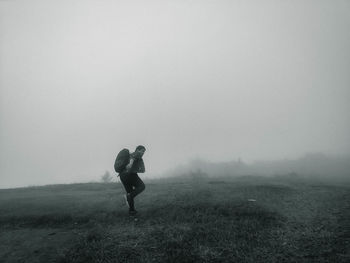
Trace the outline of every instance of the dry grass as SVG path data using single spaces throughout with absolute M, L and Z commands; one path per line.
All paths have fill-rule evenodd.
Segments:
M 85 184 L 63 185 L 5 190 L 0 190 L 0 258 L 7 262 L 181 262 L 348 262 L 350 242 L 349 219 L 350 187 L 346 185 L 334 185 L 301 179 L 291 180 L 281 177 L 267 178 L 245 177 L 243 178 L 202 178 L 174 180 L 157 180 L 146 182 L 147 190 L 137 198 L 137 208 L 140 214 L 137 221 L 129 217 L 121 196 L 123 192 L 120 184 Z M 247 202 L 253 198 L 257 202 Z

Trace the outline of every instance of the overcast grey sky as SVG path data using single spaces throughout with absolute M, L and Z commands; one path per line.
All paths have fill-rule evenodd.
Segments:
M 0 188 L 26 185 L 86 181 L 97 179 L 107 170 L 112 172 L 115 157 L 119 150 L 125 147 L 132 150 L 139 144 L 146 145 L 146 176 L 150 177 L 189 159 L 199 157 L 213 161 L 227 161 L 239 158 L 249 162 L 259 159 L 297 158 L 307 152 L 323 152 L 329 154 L 350 153 L 350 1 L 333 0 L 301 1 L 168 0 L 150 1 L 93 1 L 7 0 L 0 3 Z

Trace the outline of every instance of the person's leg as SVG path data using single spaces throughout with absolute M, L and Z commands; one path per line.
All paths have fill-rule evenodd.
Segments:
M 131 198 L 131 194 L 133 191 L 133 181 L 132 174 L 126 173 L 121 173 L 120 176 L 121 181 L 125 189 L 127 194 L 126 195 L 126 199 L 129 206 L 129 210 L 131 211 L 135 210 L 134 205 L 134 201 L 132 197 Z
M 134 198 L 140 193 L 145 190 L 145 186 L 143 182 L 136 173 L 131 173 L 133 174 L 128 174 L 128 178 L 130 182 L 130 183 L 133 187 L 133 189 L 128 195 L 129 204 L 131 204 L 129 212 L 136 212 L 134 205 Z
M 127 193 L 131 193 L 133 191 L 133 187 L 132 180 L 130 180 L 130 178 L 127 173 L 120 173 L 120 176 L 119 174 L 122 183 Z
M 135 197 L 143 191 L 145 190 L 145 185 L 139 176 L 135 173 L 132 177 L 132 184 L 134 187 L 133 191 L 130 194 L 133 199 Z

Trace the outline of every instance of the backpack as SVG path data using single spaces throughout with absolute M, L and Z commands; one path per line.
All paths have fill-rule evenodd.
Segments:
M 128 149 L 124 149 L 120 151 L 117 156 L 114 164 L 114 168 L 117 173 L 121 173 L 125 168 L 129 162 L 130 160 L 130 153 Z

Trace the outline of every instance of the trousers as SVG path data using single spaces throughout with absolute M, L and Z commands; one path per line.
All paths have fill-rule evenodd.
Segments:
M 121 181 L 127 193 L 130 194 L 132 200 L 129 205 L 130 205 L 130 210 L 135 210 L 134 203 L 134 198 L 143 191 L 145 190 L 145 185 L 137 173 L 133 173 L 123 172 L 119 174 Z

